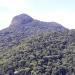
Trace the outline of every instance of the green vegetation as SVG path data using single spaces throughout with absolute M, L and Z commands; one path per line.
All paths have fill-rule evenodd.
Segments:
M 0 65 L 1 65 L 0 69 L 2 69 L 4 75 L 7 73 L 12 72 L 16 73 L 16 70 L 18 74 L 23 75 L 65 75 L 70 74 L 70 75 L 75 73 L 75 40 L 74 42 L 75 37 L 74 33 L 75 33 L 74 31 L 64 32 L 50 31 L 49 33 L 49 31 L 44 33 L 40 35 L 39 35 L 36 37 L 26 38 L 21 40 L 18 45 L 13 46 L 11 49 L 7 48 L 9 50 L 5 50 L 8 52 L 4 52 L 4 53 L 0 55 Z M 14 69 L 14 71 L 10 71 L 12 70 Z

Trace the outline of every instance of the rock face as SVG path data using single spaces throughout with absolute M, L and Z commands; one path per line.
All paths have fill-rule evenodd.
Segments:
M 14 29 L 16 29 L 20 27 L 25 26 L 22 28 L 26 28 L 26 26 L 31 27 L 39 28 L 44 29 L 42 28 L 46 29 L 50 29 L 55 30 L 62 31 L 66 30 L 66 28 L 62 26 L 62 25 L 55 22 L 45 22 L 37 20 L 34 19 L 26 14 L 22 14 L 15 16 L 12 21 L 10 27 L 15 26 L 13 27 L 18 26 L 18 27 Z M 12 28 L 11 27 L 11 29 L 12 29 Z
M 22 14 L 15 16 L 12 21 L 11 24 L 12 25 L 19 25 L 28 23 L 32 21 L 33 20 L 32 17 L 29 16 L 25 14 Z

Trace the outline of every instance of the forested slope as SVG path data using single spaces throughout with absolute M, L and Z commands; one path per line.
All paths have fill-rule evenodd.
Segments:
M 53 22 L 44 22 L 36 20 L 25 14 L 20 14 L 22 15 L 15 16 L 11 23 L 11 25 L 7 28 L 3 30 L 0 31 L 0 75 L 74 75 L 75 73 L 75 30 L 70 30 L 57 23 Z

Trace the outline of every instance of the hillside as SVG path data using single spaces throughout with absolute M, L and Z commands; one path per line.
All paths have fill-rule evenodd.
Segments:
M 12 21 L 9 27 L 0 31 L 0 75 L 70 75 L 75 74 L 75 50 L 75 30 L 70 30 L 62 26 L 62 25 L 55 22 L 45 22 L 33 19 L 33 18 L 25 14 L 22 14 L 15 16 Z

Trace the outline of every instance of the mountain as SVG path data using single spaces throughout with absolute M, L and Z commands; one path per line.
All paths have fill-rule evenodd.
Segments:
M 8 47 L 10 47 L 10 48 L 14 45 L 18 44 L 20 40 L 22 40 L 24 38 L 36 36 L 40 35 L 45 32 L 48 31 L 60 31 L 61 32 L 68 31 L 68 29 L 67 29 L 61 25 L 55 22 L 44 22 L 36 20 L 25 14 L 21 14 L 19 15 L 14 17 L 9 27 L 5 29 L 0 31 L 0 42 L 1 42 L 0 46 L 0 50 L 3 50 L 0 52 L 4 52 L 2 51 L 4 50 Z
M 11 23 L 9 27 L 0 31 L 0 75 L 70 75 L 75 74 L 75 59 L 74 61 L 75 53 L 75 30 L 70 30 L 62 26 L 62 25 L 55 22 L 45 22 L 34 19 L 28 15 L 26 14 L 21 14 L 19 15 L 18 15 L 13 18 Z

